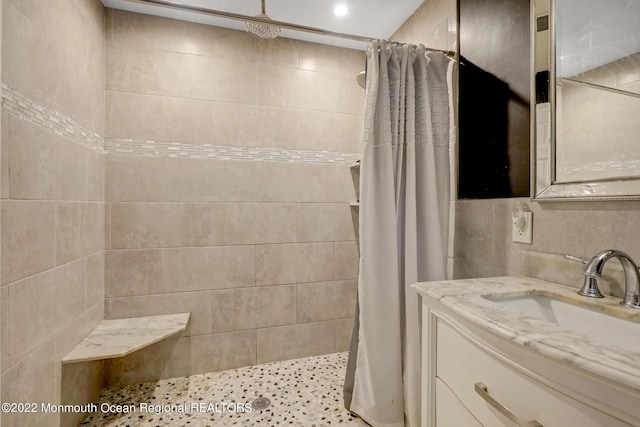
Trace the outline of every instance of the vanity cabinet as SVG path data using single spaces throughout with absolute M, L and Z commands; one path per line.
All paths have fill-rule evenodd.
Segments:
M 615 385 L 602 382 L 574 369 L 562 366 L 555 361 L 528 354 L 525 347 L 520 348 L 485 331 L 462 319 L 445 307 L 438 307 L 438 302 L 424 299 L 422 316 L 423 350 L 422 381 L 422 396 L 423 402 L 422 427 L 480 427 L 523 426 L 540 427 L 625 427 L 639 425 L 616 409 L 601 402 L 601 393 L 619 393 Z M 489 402 L 493 399 L 501 407 L 518 417 L 519 421 L 511 420 Z M 590 387 L 594 387 L 595 393 L 590 395 Z

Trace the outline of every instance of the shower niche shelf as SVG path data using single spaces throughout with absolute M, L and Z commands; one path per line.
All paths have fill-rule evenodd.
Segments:
M 175 314 L 108 320 L 104 320 L 81 342 L 62 359 L 63 364 L 94 361 L 121 357 L 175 335 L 185 330 L 190 317 L 190 313 Z

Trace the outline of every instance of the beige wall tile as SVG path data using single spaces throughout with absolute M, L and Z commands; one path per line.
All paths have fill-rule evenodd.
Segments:
M 335 242 L 335 279 L 341 280 L 348 279 L 355 279 L 358 277 L 359 267 L 359 257 L 358 246 L 356 242 Z
M 362 112 L 355 114 L 334 114 L 334 125 L 336 133 L 336 145 L 335 150 L 340 152 L 361 153 L 362 151 L 362 134 L 364 126 Z M 361 101 L 364 106 L 364 97 Z M 352 101 L 357 104 L 358 101 Z M 358 89 L 362 89 L 358 85 Z M 363 109 L 362 105 L 360 108 Z
M 257 201 L 268 202 L 333 202 L 333 176 L 335 165 L 320 165 L 277 162 L 257 162 L 257 179 L 255 183 L 259 186 L 260 193 Z
M 336 165 L 335 170 L 335 197 L 334 201 L 337 202 L 349 203 L 358 201 L 359 197 L 359 192 L 360 176 L 359 169 L 353 169 L 347 165 Z
M 10 139 L 4 142 L 10 144 L 9 173 L 9 193 L 11 198 L 18 199 L 57 199 L 80 200 L 87 199 L 87 163 L 88 149 L 79 144 L 17 118 L 10 118 L 10 124 L 11 128 Z
M 256 331 L 251 331 L 237 332 L 199 336 L 186 338 L 179 338 L 177 344 L 169 349 L 169 357 L 164 374 L 168 378 L 179 376 L 230 369 L 253 365 L 256 363 Z
M 167 292 L 167 283 L 164 277 L 163 257 L 160 250 L 121 250 L 115 251 L 111 250 L 106 252 L 105 259 L 105 297 L 112 297 L 155 294 Z
M 334 321 L 335 329 L 335 351 L 340 352 L 349 351 L 353 329 L 354 322 L 354 318 L 349 318 L 345 319 L 339 319 Z
M 60 360 L 63 358 L 85 338 L 104 320 L 104 302 L 102 301 L 88 308 L 82 315 L 75 319 L 60 332 L 55 335 L 55 359 Z
M 494 225 L 494 201 L 471 202 L 460 201 L 456 203 L 456 216 L 454 254 L 456 259 L 472 260 L 473 259 L 484 259 L 488 264 L 493 264 L 495 259 L 494 254 L 494 244 L 495 240 Z
M 104 382 L 104 361 L 94 361 L 90 362 L 66 364 L 62 365 L 61 372 L 61 395 L 60 400 L 62 405 L 85 405 L 93 402 L 97 402 Z M 80 425 L 86 414 L 68 411 L 61 414 L 61 427 L 74 427 Z
M 3 402 L 34 402 L 38 404 L 55 402 L 57 394 L 54 380 L 59 374 L 58 366 L 60 362 L 54 356 L 54 340 L 50 340 L 39 347 L 29 355 L 2 375 L 2 385 L 1 396 Z M 2 413 L 2 425 L 16 427 L 26 427 L 35 425 L 41 414 L 39 410 L 37 413 Z
M 9 330 L 8 326 L 9 318 L 9 287 L 4 287 L 0 288 L 0 321 L 3 326 L 0 330 L 0 374 L 4 373 L 10 366 L 9 355 Z
M 260 65 L 271 65 L 290 68 L 294 69 L 298 68 L 298 60 L 300 41 L 288 38 L 281 37 L 271 40 L 260 39 L 256 40 L 256 62 Z
M 251 286 L 255 285 L 255 246 L 220 246 L 219 247 L 167 249 L 163 251 L 166 288 L 170 291 L 180 291 L 233 288 Z
M 105 251 L 101 251 L 86 257 L 87 267 L 87 279 L 86 302 L 86 309 L 89 309 L 99 302 L 103 306 L 105 287 Z
M 212 306 L 213 332 L 224 332 L 292 324 L 296 323 L 296 303 L 297 297 L 296 286 L 279 286 L 216 291 L 212 291 Z
M 88 201 L 105 201 L 105 156 L 104 152 L 95 150 L 88 150 L 87 157 L 87 175 L 86 180 Z
M 9 197 L 9 162 L 10 152 L 9 148 L 10 134 L 10 122 L 11 118 L 7 113 L 2 113 L 0 143 L 0 199 L 5 199 Z
M 301 109 L 303 105 L 305 93 L 304 92 L 306 86 L 318 87 L 319 83 L 316 82 L 319 73 L 276 66 L 265 66 L 258 67 L 257 105 L 294 109 Z
M 124 248 L 193 246 L 203 246 L 237 244 L 281 243 L 294 241 L 296 230 L 291 226 L 294 222 L 295 206 L 291 204 L 178 204 L 142 203 L 113 203 L 111 213 L 111 247 L 115 249 Z
M 83 2 L 75 2 L 71 0 L 61 0 L 54 3 L 47 2 L 43 4 L 34 0 L 13 0 L 12 3 L 26 16 L 49 38 L 75 62 L 79 64 L 86 64 L 88 60 L 88 47 L 87 30 L 82 9 L 86 7 Z
M 213 134 L 213 143 L 221 145 L 295 148 L 299 141 L 297 134 L 292 130 L 296 129 L 298 117 L 297 111 L 289 109 L 241 104 L 215 102 L 212 106 L 213 110 L 212 120 Z
M 6 284 L 53 267 L 56 263 L 55 246 L 56 242 L 55 231 L 55 204 L 50 202 L 22 201 L 14 201 L 4 200 L 1 207 L 2 236 L 1 241 L 2 273 L 2 283 Z M 29 248 L 28 252 L 24 248 Z
M 334 276 L 334 250 L 333 243 L 312 243 L 308 244 L 296 244 L 262 245 L 256 247 L 256 284 L 261 285 L 268 285 L 320 281 L 332 280 Z
M 107 160 L 107 201 L 229 202 L 271 202 L 275 203 L 302 202 L 333 202 L 333 165 L 318 165 L 277 162 L 258 162 L 254 161 L 151 158 L 147 157 L 126 155 L 108 155 Z
M 300 323 L 351 317 L 355 315 L 356 294 L 357 282 L 353 280 L 344 281 L 298 284 L 298 321 Z
M 106 72 L 106 90 L 175 97 L 208 100 L 214 99 L 214 87 L 217 82 L 212 73 L 213 69 L 213 59 L 209 57 L 140 48 L 128 48 L 120 46 L 112 46 L 107 50 Z
M 160 17 L 140 14 L 120 10 L 108 9 L 109 25 L 108 32 L 111 45 L 129 48 L 140 48 L 162 50 L 180 53 L 207 56 L 213 56 L 216 30 L 209 26 Z
M 104 363 L 105 387 L 109 387 L 153 381 L 163 378 L 164 367 L 171 347 L 175 345 L 178 339 L 176 338 L 170 338 L 149 346 L 123 357 L 105 360 Z
M 366 57 L 364 51 L 352 49 L 336 49 L 332 46 L 316 43 L 309 43 L 298 41 L 299 59 L 299 68 L 303 70 L 332 73 L 337 72 L 352 73 L 355 80 L 355 75 L 359 72 L 364 70 Z
M 102 203 L 56 203 L 56 263 L 60 265 L 104 249 L 104 211 Z
M 256 181 L 258 162 L 245 161 L 199 160 L 191 159 L 165 159 L 166 201 L 220 202 L 251 202 L 259 200 L 260 184 Z
M 104 206 L 105 216 L 105 227 L 104 234 L 105 250 L 111 249 L 111 204 L 105 202 Z
M 181 334 L 185 336 L 207 334 L 212 332 L 211 292 L 176 292 L 176 293 L 115 298 L 107 298 L 106 302 L 105 317 L 109 319 L 115 319 L 179 313 L 192 313 L 186 331 Z
M 31 21 L 8 1 L 3 12 L 3 49 L 2 80 L 12 88 L 39 102 L 51 107 L 72 118 L 85 127 L 103 134 L 104 115 L 97 112 L 103 111 L 104 102 L 103 87 L 99 85 L 66 54 L 61 54 L 59 47 L 52 41 Z M 40 65 L 34 68 L 34 62 Z
M 255 282 L 255 250 L 253 246 L 226 246 L 222 247 L 192 248 L 111 251 L 107 251 L 106 285 L 108 297 L 154 294 L 168 292 L 178 292 L 253 286 Z
M 348 204 L 340 204 L 318 203 L 310 204 L 298 204 L 297 217 L 297 241 L 302 242 L 327 241 L 348 241 L 355 240 L 354 228 L 351 210 Z
M 107 10 L 101 2 L 90 1 L 86 3 L 86 8 L 82 10 L 84 17 L 84 21 L 87 27 L 87 32 L 88 44 L 87 42 L 88 55 L 87 74 L 93 77 L 97 84 L 104 92 L 105 74 L 106 42 L 106 14 Z M 99 133 L 104 135 L 104 131 Z
M 107 96 L 107 137 L 163 141 L 171 141 L 195 143 L 211 143 L 213 138 L 213 128 L 211 123 L 212 109 L 212 102 L 153 95 L 108 91 Z
M 258 329 L 257 334 L 257 363 L 262 363 L 306 357 L 331 353 L 334 351 L 334 325 L 332 321 L 328 321 L 270 328 Z
M 166 201 L 166 185 L 167 177 L 165 168 L 168 164 L 168 159 L 154 158 L 108 153 L 105 157 L 105 201 L 135 201 L 139 202 L 150 201 Z
M 80 260 L 12 284 L 9 288 L 9 313 L 8 317 L 9 357 L 9 365 L 13 365 L 55 333 L 59 332 L 85 311 L 86 278 L 86 266 L 84 260 Z

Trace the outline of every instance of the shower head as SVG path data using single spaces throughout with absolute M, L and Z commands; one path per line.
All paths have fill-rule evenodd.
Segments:
M 356 80 L 359 85 L 364 89 L 366 89 L 366 72 L 364 71 L 360 71 L 356 76 Z
M 281 32 L 281 28 L 276 26 L 262 23 L 254 22 L 245 22 L 245 27 L 247 32 L 252 35 L 258 38 L 267 39 L 273 39 L 279 36 Z M 272 20 L 265 12 L 265 0 L 262 0 L 262 13 L 255 17 L 267 20 Z

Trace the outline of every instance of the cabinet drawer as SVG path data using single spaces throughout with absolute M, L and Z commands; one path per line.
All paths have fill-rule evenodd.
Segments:
M 511 427 L 515 425 L 489 404 L 475 390 L 475 383 L 485 383 L 489 395 L 520 418 L 527 420 L 535 420 L 545 427 L 628 427 L 629 425 L 558 392 L 502 362 L 471 341 L 442 318 L 437 318 L 436 376 L 443 381 L 481 424 L 487 427 L 507 426 Z
M 436 378 L 436 427 L 483 427 L 469 412 L 447 386 L 441 380 Z

